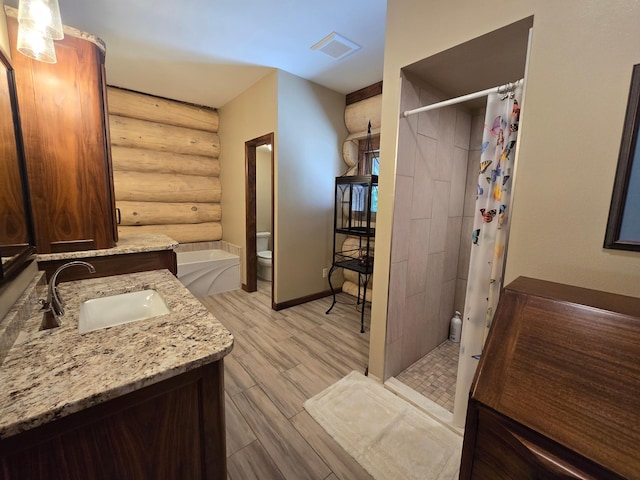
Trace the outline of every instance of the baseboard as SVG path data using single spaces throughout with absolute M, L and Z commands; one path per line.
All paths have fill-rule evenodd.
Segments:
M 321 292 L 294 299 L 279 303 L 274 302 L 272 306 L 274 310 L 278 311 L 298 305 L 323 298 L 333 295 L 332 290 L 328 290 Z M 336 295 L 341 292 L 341 288 L 335 290 Z
M 249 292 L 248 286 L 244 283 L 242 283 L 241 286 L 242 290 L 246 292 Z

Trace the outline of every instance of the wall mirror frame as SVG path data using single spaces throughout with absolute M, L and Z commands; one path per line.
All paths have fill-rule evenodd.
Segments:
M 22 134 L 13 65 L 4 51 L 0 48 L 0 129 L 0 256 L 2 260 L 0 264 L 0 285 L 8 281 L 22 271 L 34 257 L 35 253 L 33 225 L 32 221 Z
M 638 130 L 640 123 L 640 63 L 633 67 L 630 91 L 625 118 L 620 150 L 604 244 L 604 248 L 636 251 L 640 251 L 640 145 L 638 145 Z

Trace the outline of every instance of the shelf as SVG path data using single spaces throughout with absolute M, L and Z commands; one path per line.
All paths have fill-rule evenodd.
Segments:
M 373 240 L 375 236 L 375 211 L 377 207 L 378 179 L 377 175 L 365 175 L 361 176 L 349 176 L 337 177 L 335 181 L 333 255 L 332 267 L 328 277 L 328 282 L 333 294 L 333 301 L 326 313 L 330 313 L 336 302 L 335 290 L 332 284 L 331 274 L 336 268 L 340 268 L 358 273 L 358 284 L 357 303 L 362 302 L 361 317 L 361 333 L 364 333 L 364 320 L 367 289 L 373 270 Z M 343 235 L 349 237 L 356 237 L 355 241 L 349 238 L 344 239 Z
M 359 176 L 348 176 L 336 177 L 336 184 L 340 185 L 351 184 L 359 184 L 368 185 L 373 184 L 378 185 L 378 175 L 361 175 Z
M 359 273 L 366 274 L 371 274 L 373 271 L 373 264 L 365 265 L 362 264 L 359 259 L 350 259 L 346 260 L 334 261 L 334 266 L 337 267 L 355 271 Z
M 375 237 L 375 228 L 359 227 L 353 227 L 351 228 L 336 228 L 335 232 L 338 233 L 347 235 L 351 236 L 368 237 Z

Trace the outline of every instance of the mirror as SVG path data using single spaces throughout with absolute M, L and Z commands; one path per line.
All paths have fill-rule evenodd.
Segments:
M 14 276 L 25 267 L 34 254 L 32 225 L 30 214 L 23 146 L 15 84 L 14 72 L 11 62 L 1 49 L 0 51 L 0 256 L 1 260 L 0 271 L 0 282 L 5 281 Z
M 604 248 L 640 251 L 640 147 L 638 143 L 638 137 L 640 121 L 640 64 L 633 66 L 630 90 L 614 186 L 605 237 Z

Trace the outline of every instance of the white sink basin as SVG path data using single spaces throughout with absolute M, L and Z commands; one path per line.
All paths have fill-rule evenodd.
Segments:
M 92 299 L 85 301 L 80 305 L 79 324 L 78 329 L 80 334 L 100 329 L 150 318 L 166 314 L 170 312 L 163 298 L 156 290 L 145 290 Z

